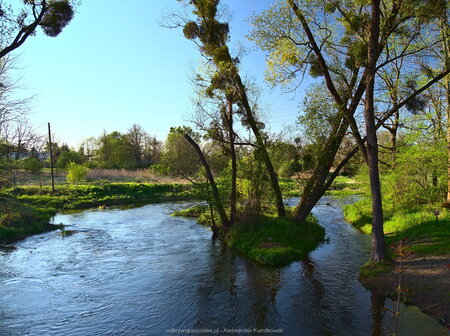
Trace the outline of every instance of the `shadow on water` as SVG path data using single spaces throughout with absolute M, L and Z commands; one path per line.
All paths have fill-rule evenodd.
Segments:
M 64 238 L 54 232 L 28 238 L 18 244 L 18 249 L 0 255 L 0 335 L 162 335 L 182 329 L 212 329 L 217 334 L 237 335 L 252 334 L 255 327 L 263 335 L 278 335 L 280 330 L 285 335 L 387 335 L 393 320 L 381 308 L 393 304 L 376 293 L 365 290 L 357 280 L 358 270 L 369 257 L 369 240 L 343 221 L 342 212 L 334 200 L 327 199 L 313 211 L 326 230 L 329 240 L 314 251 L 304 260 L 279 269 L 262 267 L 235 254 L 218 241 L 211 242 L 211 232 L 191 219 L 170 217 L 170 210 L 174 205 L 162 204 L 130 209 L 112 209 L 57 215 L 55 222 L 63 222 L 78 233 Z M 439 325 L 413 307 L 404 308 L 400 325 L 401 335 L 448 335 Z

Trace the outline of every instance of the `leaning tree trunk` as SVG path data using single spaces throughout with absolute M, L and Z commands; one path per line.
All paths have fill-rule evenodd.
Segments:
M 348 128 L 348 121 L 344 118 L 338 118 L 335 122 L 334 126 L 327 140 L 323 149 L 319 155 L 318 163 L 315 168 L 313 174 L 309 179 L 303 191 L 300 202 L 295 209 L 292 216 L 298 221 L 302 222 L 305 221 L 309 214 L 328 188 L 327 178 L 336 156 L 338 150 Z
M 213 195 L 214 201 L 215 206 L 218 212 L 223 228 L 228 229 L 230 226 L 230 222 L 228 218 L 224 209 L 223 204 L 220 198 L 219 192 L 213 176 L 208 163 L 202 151 L 198 145 L 188 134 L 183 134 L 186 139 L 192 146 L 196 152 L 205 170 L 206 177 L 210 184 Z
M 285 217 L 286 215 L 281 189 L 279 185 L 278 177 L 272 164 L 271 159 L 267 151 L 266 145 L 259 128 L 255 119 L 246 94 L 246 90 L 238 73 L 235 77 L 236 82 L 240 95 L 240 102 L 244 108 L 246 113 L 247 121 L 255 137 L 257 146 L 260 151 L 261 157 L 266 167 L 274 194 L 276 201 L 277 213 L 278 217 Z
M 367 163 L 369 170 L 369 174 L 371 190 L 372 206 L 372 239 L 371 260 L 374 262 L 379 262 L 386 258 L 386 252 L 383 228 L 383 214 L 381 192 L 381 186 L 379 174 L 378 159 L 378 147 L 375 120 L 374 97 L 374 87 L 376 71 L 376 64 L 378 52 L 378 41 L 380 25 L 380 0 L 372 0 L 372 15 L 369 28 L 370 32 L 368 50 L 368 63 L 367 68 L 368 72 L 366 90 L 366 96 L 364 110 L 364 114 L 366 126 L 367 142 Z
M 230 145 L 231 167 L 232 168 L 231 175 L 231 181 L 230 204 L 230 225 L 232 226 L 234 223 L 236 218 L 237 184 L 237 162 L 235 146 L 235 135 L 233 127 L 233 111 L 232 104 L 231 100 L 227 100 L 228 114 L 225 119 L 227 123 L 228 128 Z

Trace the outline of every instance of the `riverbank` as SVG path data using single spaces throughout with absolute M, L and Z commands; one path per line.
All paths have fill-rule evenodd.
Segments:
M 138 205 L 165 202 L 190 200 L 194 197 L 189 184 L 171 183 L 158 184 L 140 183 L 111 183 L 102 185 L 67 185 L 57 186 L 55 192 L 52 192 L 51 187 L 47 186 L 42 187 L 34 186 L 17 187 L 3 190 L 0 194 L 0 244 L 10 243 L 24 238 L 28 236 L 59 228 L 59 226 L 49 224 L 50 219 L 60 210 L 78 210 L 99 207 L 125 205 Z
M 60 228 L 61 226 L 49 224 L 50 218 L 54 216 L 57 212 L 53 209 L 42 209 L 18 202 L 13 197 L 9 197 L 3 194 L 1 195 L 0 210 L 0 248 L 4 244 L 8 244 L 35 234 L 53 230 Z
M 385 224 L 384 228 L 389 255 L 393 262 L 380 266 L 368 264 L 361 269 L 360 280 L 366 288 L 378 288 L 384 295 L 396 297 L 399 280 L 398 270 L 400 266 L 401 258 L 396 251 L 396 247 L 402 241 L 408 254 L 403 256 L 402 285 L 402 299 L 405 303 L 416 305 L 425 313 L 433 317 L 445 326 L 450 327 L 450 216 L 447 209 L 440 209 L 438 219 L 430 209 L 424 206 L 407 212 L 386 211 Z M 369 201 L 362 199 L 345 207 L 344 212 L 346 220 L 365 234 L 370 234 L 371 224 Z

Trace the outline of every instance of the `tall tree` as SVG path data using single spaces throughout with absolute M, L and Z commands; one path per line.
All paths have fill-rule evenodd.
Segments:
M 197 19 L 196 21 L 188 21 L 184 26 L 183 31 L 186 38 L 197 41 L 201 44 L 201 50 L 204 55 L 212 60 L 216 68 L 216 72 L 213 79 L 213 88 L 219 89 L 223 90 L 230 101 L 235 102 L 242 108 L 245 113 L 245 121 L 249 126 L 253 133 L 263 161 L 266 167 L 276 199 L 276 204 L 278 216 L 284 216 L 286 215 L 280 187 L 278 181 L 278 177 L 274 169 L 266 147 L 265 141 L 257 120 L 248 98 L 247 90 L 241 78 L 237 64 L 239 60 L 232 57 L 227 45 L 228 39 L 229 27 L 227 23 L 218 21 L 217 16 L 218 6 L 221 0 L 192 0 L 187 2 L 193 6 L 193 13 Z
M 426 39 L 421 38 L 429 28 L 433 14 L 432 7 L 441 6 L 443 1 L 418 2 L 412 1 L 399 1 L 384 2 L 382 7 L 379 1 L 366 2 L 352 1 L 343 2 L 335 1 L 300 1 L 288 0 L 277 3 L 277 8 L 258 17 L 256 22 L 257 28 L 255 36 L 260 46 L 270 52 L 269 69 L 276 75 L 282 74 L 281 80 L 288 81 L 308 70 L 312 76 L 321 77 L 342 117 L 341 124 L 347 122 L 362 155 L 370 168 L 373 184 L 373 226 L 374 242 L 371 260 L 378 261 L 385 257 L 384 244 L 376 243 L 383 240 L 382 226 L 383 222 L 381 201 L 377 179 L 378 167 L 376 129 L 390 116 L 431 85 L 446 76 L 450 69 L 445 68 L 427 83 L 404 98 L 395 109 L 389 109 L 375 120 L 375 102 L 374 91 L 378 82 L 377 77 L 380 69 L 398 58 L 413 58 L 430 51 L 440 38 L 433 34 Z M 354 115 L 361 110 L 364 112 L 365 127 L 361 128 Z M 328 185 L 337 174 L 333 173 L 324 183 L 318 183 L 318 190 Z M 357 152 L 353 149 L 347 157 L 336 166 L 338 172 L 348 159 Z M 394 56 L 388 51 L 387 45 L 396 47 L 400 52 Z M 334 159 L 333 153 L 330 149 L 330 160 Z M 411 66 L 407 71 L 413 71 Z
M 129 144 L 130 150 L 131 150 L 134 163 L 134 166 L 138 167 L 142 166 L 144 158 L 144 151 L 145 145 L 146 140 L 149 136 L 145 131 L 141 125 L 133 124 L 128 130 L 128 131 L 125 135 L 126 140 Z

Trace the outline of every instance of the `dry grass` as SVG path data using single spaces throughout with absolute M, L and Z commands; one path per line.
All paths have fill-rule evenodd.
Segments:
M 92 180 L 104 180 L 117 181 L 130 182 L 137 181 L 153 183 L 187 183 L 187 181 L 182 179 L 171 177 L 159 176 L 153 173 L 147 169 L 129 170 L 123 169 L 91 169 L 87 175 L 87 179 Z
M 112 182 L 127 182 L 150 183 L 188 183 L 188 181 L 180 178 L 165 176 L 158 176 L 146 169 L 135 170 L 117 169 L 91 169 L 88 174 L 87 179 L 90 182 L 94 182 L 102 180 Z M 8 180 L 10 186 L 20 186 L 43 185 L 41 186 L 51 185 L 51 175 L 49 169 L 46 169 L 38 174 L 34 174 L 24 171 L 17 171 L 13 173 L 4 174 L 4 179 Z M 57 185 L 67 184 L 65 170 L 57 169 L 54 173 L 56 186 Z

